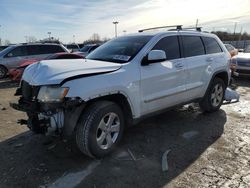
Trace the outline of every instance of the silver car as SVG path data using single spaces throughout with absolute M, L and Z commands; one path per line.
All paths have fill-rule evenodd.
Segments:
M 233 57 L 232 60 L 232 64 L 236 64 L 236 72 L 239 73 L 239 76 L 249 76 L 250 74 L 250 45 L 246 47 L 243 52 L 238 54 L 238 55 Z
M 23 61 L 23 60 L 36 59 L 40 60 L 46 57 L 50 54 L 62 52 L 69 52 L 63 45 L 59 44 L 50 44 L 36 43 L 34 44 L 24 44 L 12 45 L 0 52 L 0 78 L 4 78 L 7 74 L 9 69 L 14 68 L 20 65 Z

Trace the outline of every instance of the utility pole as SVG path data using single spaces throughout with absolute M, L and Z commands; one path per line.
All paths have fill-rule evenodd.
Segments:
M 235 37 L 236 33 L 237 22 L 235 22 L 234 27 L 234 32 L 233 37 L 234 35 L 233 41 L 235 41 Z
M 49 41 L 51 40 L 51 36 L 50 38 L 51 35 L 51 32 L 48 32 L 49 37 Z
M 114 21 L 113 23 L 115 26 L 115 37 L 117 37 L 117 25 L 119 22 L 118 21 Z
M 196 19 L 196 23 L 195 26 L 197 29 L 198 25 L 198 21 L 200 20 Z

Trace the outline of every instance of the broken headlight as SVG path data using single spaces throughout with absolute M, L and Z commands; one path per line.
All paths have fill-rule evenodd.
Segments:
M 59 102 L 63 101 L 64 98 L 67 94 L 69 90 L 69 88 L 62 87 L 56 86 L 42 86 L 39 91 L 37 99 L 42 102 Z

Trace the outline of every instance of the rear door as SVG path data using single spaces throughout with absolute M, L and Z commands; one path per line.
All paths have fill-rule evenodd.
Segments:
M 200 36 L 188 35 L 182 35 L 182 39 L 184 58 L 185 56 L 185 62 L 187 65 L 187 77 L 186 84 L 187 94 L 186 96 L 188 100 L 191 100 L 196 98 L 200 95 L 204 85 L 205 82 L 206 84 L 206 72 L 208 68 L 210 61 L 206 55 L 205 51 L 205 47 L 202 40 Z
M 222 50 L 216 40 L 210 37 L 205 37 L 189 35 L 183 35 L 182 38 L 184 55 L 185 57 L 185 61 L 187 64 L 187 86 L 186 84 L 187 90 L 187 97 L 191 100 L 196 98 L 203 97 L 209 81 L 211 77 L 211 73 L 213 72 L 213 64 L 217 62 L 223 55 Z
M 142 115 L 143 115 L 175 105 L 185 101 L 185 85 L 186 75 L 185 68 L 186 70 L 186 65 L 181 57 L 180 49 L 179 40 L 178 36 L 174 35 L 165 37 L 159 40 L 151 50 L 162 50 L 166 52 L 167 60 L 162 62 L 154 63 L 150 64 L 146 66 L 141 66 L 141 83 Z

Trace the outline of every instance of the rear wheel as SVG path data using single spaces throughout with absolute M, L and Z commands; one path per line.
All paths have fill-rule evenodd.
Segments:
M 4 66 L 0 65 L 0 79 L 5 78 L 7 74 L 7 70 Z
M 95 157 L 99 158 L 103 157 L 108 154 L 116 147 L 122 136 L 124 128 L 124 119 L 122 111 L 118 105 L 112 102 L 106 101 L 98 101 L 90 106 L 84 113 L 81 117 L 78 123 L 76 130 L 76 143 L 81 152 L 91 157 Z
M 221 106 L 223 102 L 224 98 L 225 91 L 226 87 L 224 82 L 221 78 L 217 78 L 216 76 L 210 85 L 206 94 L 202 100 L 199 104 L 202 110 L 206 112 L 213 112 L 218 110 Z

